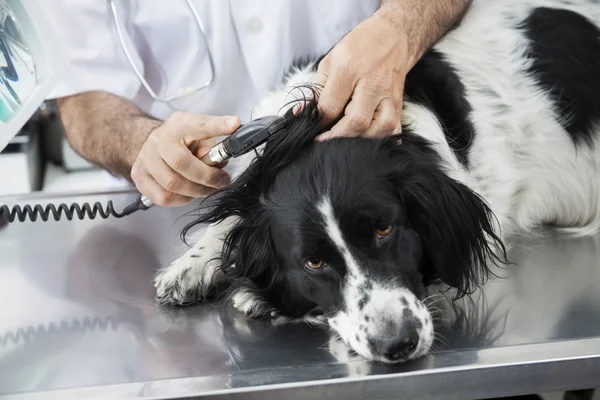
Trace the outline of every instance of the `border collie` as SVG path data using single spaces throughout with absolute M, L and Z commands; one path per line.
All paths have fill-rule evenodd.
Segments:
M 292 68 L 280 88 L 257 103 L 253 117 L 276 114 L 287 120 L 283 130 L 256 155 L 249 156 L 245 168 L 229 186 L 202 202 L 199 216 L 183 232 L 198 224 L 211 223 L 203 238 L 181 257 L 157 274 L 155 281 L 159 302 L 179 305 L 206 299 L 213 293 L 225 293 L 236 308 L 247 315 L 282 322 L 299 320 L 328 326 L 352 349 L 367 359 L 393 364 L 427 355 L 435 337 L 426 289 L 436 282 L 454 288 L 458 297 L 470 293 L 506 262 L 504 245 L 513 236 L 551 226 L 570 235 L 594 234 L 600 227 L 600 2 L 592 0 L 475 0 L 463 20 L 425 55 L 406 78 L 402 136 L 382 139 L 344 138 L 315 143 L 314 139 L 322 130 L 314 100 L 296 117 L 291 111 L 294 101 L 313 96 L 316 61 Z

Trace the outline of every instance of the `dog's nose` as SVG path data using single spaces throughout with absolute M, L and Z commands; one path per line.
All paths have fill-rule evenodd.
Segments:
M 380 354 L 390 361 L 396 361 L 408 358 L 413 353 L 417 347 L 419 342 L 419 337 L 416 329 L 412 326 L 406 326 L 406 323 L 401 329 L 398 335 L 392 339 L 387 339 L 379 341 L 376 345 L 379 354 Z

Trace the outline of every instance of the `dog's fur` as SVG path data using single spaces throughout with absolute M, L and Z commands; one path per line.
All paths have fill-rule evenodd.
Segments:
M 223 284 L 235 307 L 248 315 L 272 317 L 276 322 L 299 320 L 327 325 L 361 356 L 389 363 L 416 358 L 428 353 L 435 335 L 424 288 L 438 280 L 456 289 L 459 296 L 469 293 L 489 275 L 492 265 L 504 262 L 504 242 L 516 234 L 551 226 L 569 234 L 594 234 L 600 226 L 600 4 L 597 0 L 476 0 L 458 27 L 446 35 L 412 70 L 406 78 L 402 136 L 384 139 L 337 139 L 315 144 L 312 139 L 322 131 L 315 103 L 311 101 L 297 118 L 290 113 L 290 100 L 310 96 L 317 62 L 296 66 L 287 75 L 283 87 L 260 101 L 253 117 L 281 113 L 287 125 L 235 181 L 202 204 L 202 215 L 191 224 L 214 223 L 192 249 L 156 276 L 157 295 L 163 303 L 180 304 L 205 299 L 218 282 Z M 324 266 L 317 270 L 309 269 L 321 260 Z

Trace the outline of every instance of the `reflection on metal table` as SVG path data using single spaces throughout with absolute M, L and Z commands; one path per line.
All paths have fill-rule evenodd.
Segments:
M 324 331 L 303 325 L 272 327 L 265 322 L 245 319 L 230 308 L 202 305 L 180 308 L 158 308 L 151 282 L 154 272 L 184 251 L 178 232 L 191 217 L 184 214 L 194 208 L 170 209 L 156 207 L 123 219 L 16 223 L 0 228 L 0 398 L 179 398 L 191 396 L 290 399 L 354 398 L 469 399 L 600 386 L 600 237 L 567 240 L 551 237 L 524 240 L 510 252 L 514 264 L 503 273 L 509 277 L 491 281 L 469 300 L 461 300 L 453 310 L 446 313 L 438 329 L 440 340 L 434 352 L 421 360 L 397 366 L 376 365 L 353 357 Z M 114 201 L 117 210 L 135 199 L 135 192 L 45 199 L 26 198 L 26 203 Z

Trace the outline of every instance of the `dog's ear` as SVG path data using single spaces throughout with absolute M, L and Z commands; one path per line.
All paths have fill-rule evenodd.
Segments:
M 299 317 L 310 311 L 316 305 L 298 294 L 281 267 L 281 261 L 276 252 L 271 233 L 268 212 L 261 210 L 251 217 L 246 219 L 234 227 L 226 236 L 221 261 L 221 267 L 224 273 L 222 281 L 226 288 L 226 292 L 238 297 L 238 301 L 244 301 L 243 311 L 248 315 L 259 317 L 273 317 L 272 312 L 288 317 Z
M 222 264 L 226 275 L 234 281 L 250 281 L 261 290 L 265 290 L 271 287 L 278 280 L 279 272 L 277 256 L 269 229 L 269 223 L 263 213 L 260 212 L 236 225 L 230 230 L 225 239 L 222 257 Z
M 252 216 L 260 207 L 260 198 L 267 192 L 274 177 L 273 171 L 278 171 L 292 161 L 297 154 L 313 142 L 315 137 L 325 129 L 320 126 L 320 113 L 315 100 L 306 98 L 301 112 L 296 116 L 291 109 L 282 117 L 284 121 L 278 132 L 273 133 L 262 155 L 256 157 L 244 172 L 226 187 L 210 195 L 201 202 L 195 219 L 182 230 L 181 236 L 184 241 L 188 231 L 198 224 L 217 223 L 234 216 L 244 220 L 248 216 Z M 316 88 L 309 87 L 305 89 L 313 90 L 313 97 L 316 98 L 318 92 Z
M 402 145 L 394 144 L 394 181 L 407 208 L 408 219 L 412 228 L 418 233 L 424 246 L 425 264 L 423 273 L 426 278 L 438 278 L 457 289 L 459 297 L 472 292 L 476 285 L 483 282 L 489 277 L 491 264 L 505 263 L 505 248 L 495 229 L 497 221 L 490 208 L 482 198 L 465 185 L 451 178 L 443 169 L 438 155 L 423 139 L 412 137 L 410 133 L 403 134 Z

